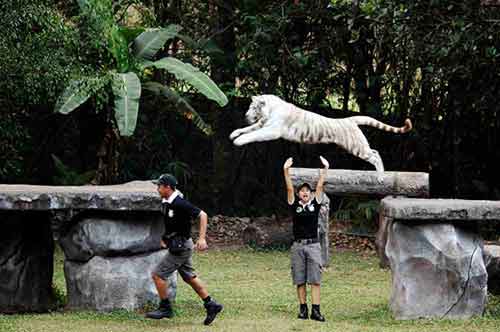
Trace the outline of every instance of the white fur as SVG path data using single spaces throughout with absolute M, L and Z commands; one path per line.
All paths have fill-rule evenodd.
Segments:
M 235 145 L 240 146 L 253 142 L 259 142 L 273 140 L 281 138 L 291 141 L 308 144 L 327 143 L 335 143 L 342 147 L 352 154 L 374 165 L 379 173 L 384 172 L 384 166 L 379 154 L 376 150 L 371 149 L 366 138 L 357 125 L 368 125 L 383 130 L 401 133 L 411 129 L 411 123 L 408 119 L 405 127 L 398 128 L 386 125 L 372 118 L 364 116 L 357 116 L 341 119 L 333 119 L 303 110 L 273 95 L 252 96 L 252 102 L 246 114 L 247 121 L 252 125 L 234 130 L 229 137 Z

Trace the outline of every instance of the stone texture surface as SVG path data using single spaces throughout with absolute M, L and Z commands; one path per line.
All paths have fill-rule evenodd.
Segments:
M 401 195 L 411 197 L 429 197 L 429 177 L 428 173 L 414 172 L 384 172 L 379 182 L 377 171 L 358 171 L 352 170 L 328 169 L 324 185 L 324 191 L 329 194 L 342 195 L 363 195 L 381 197 L 392 195 Z M 319 177 L 319 170 L 306 168 L 290 168 L 290 174 L 294 185 L 305 182 L 310 183 L 314 188 Z
M 449 224 L 406 225 L 402 222 L 394 221 L 389 231 L 386 252 L 390 263 L 392 275 L 392 290 L 390 306 L 395 318 L 400 319 L 433 318 L 467 318 L 482 314 L 484 310 L 487 296 L 487 274 L 482 252 L 482 241 L 474 235 L 466 232 Z
M 140 213 L 120 213 L 117 212 L 113 213 L 104 214 L 100 217 L 96 215 L 92 217 L 86 217 L 73 224 L 71 228 L 61 235 L 59 242 L 65 254 L 66 259 L 73 261 L 87 261 L 96 256 L 108 257 L 111 256 L 127 256 L 159 250 L 161 237 L 164 232 L 164 227 L 161 214 L 144 212 Z
M 381 212 L 384 216 L 395 219 L 414 220 L 460 220 L 465 221 L 469 220 L 473 221 L 482 220 L 500 220 L 500 201 L 472 200 L 448 199 L 424 199 L 396 197 L 386 197 L 381 202 Z
M 135 181 L 124 184 L 104 186 L 44 186 L 22 185 L 0 185 L 0 209 L 7 210 L 46 210 L 79 209 L 120 210 L 159 211 L 160 207 L 160 199 L 156 190 L 156 186 L 149 181 Z
M 0 313 L 45 312 L 49 310 L 52 304 L 53 253 L 54 249 L 48 212 L 12 212 L 0 211 L 0 220 L 2 227 L 0 234 Z
M 108 311 L 118 309 L 134 310 L 143 307 L 148 303 L 158 303 L 158 296 L 153 282 L 151 278 L 151 273 L 156 265 L 166 253 L 166 249 L 152 253 L 126 257 L 102 257 L 96 256 L 84 263 L 65 261 L 65 271 L 68 294 L 68 307 L 72 309 L 88 309 L 100 311 Z M 177 274 L 173 274 L 169 284 L 169 297 L 174 301 L 176 293 Z
M 488 291 L 495 295 L 500 295 L 500 245 L 485 245 L 484 250 L 485 262 L 488 274 Z
M 379 258 L 379 266 L 382 268 L 386 268 L 390 267 L 388 258 L 385 251 L 387 241 L 387 237 L 388 231 L 392 225 L 393 219 L 385 216 L 379 213 L 379 223 L 375 241 L 377 254 Z
M 330 262 L 329 241 L 329 223 L 330 201 L 328 195 L 324 194 L 321 202 L 321 206 L 318 218 L 318 236 L 320 241 L 321 249 L 322 266 L 328 267 Z

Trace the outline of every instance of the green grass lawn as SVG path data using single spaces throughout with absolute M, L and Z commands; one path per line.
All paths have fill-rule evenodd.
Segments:
M 366 257 L 353 253 L 334 253 L 330 270 L 324 274 L 322 289 L 322 311 L 328 322 L 303 321 L 296 319 L 297 305 L 295 290 L 291 283 L 288 252 L 278 251 L 257 251 L 250 249 L 234 250 L 211 250 L 205 253 L 195 255 L 195 265 L 201 278 L 207 285 L 212 296 L 225 305 L 225 310 L 210 327 L 203 326 L 204 312 L 201 302 L 190 288 L 181 282 L 179 286 L 174 319 L 157 321 L 144 319 L 142 312 L 130 312 L 120 311 L 109 313 L 58 311 L 47 314 L 27 315 L 0 315 L 0 332 L 82 331 L 103 332 L 128 331 L 308 331 L 339 331 L 343 332 L 360 331 L 498 331 L 500 324 L 500 303 L 491 304 L 485 316 L 468 321 L 435 320 L 395 321 L 391 316 L 388 306 L 390 291 L 390 271 L 379 269 L 376 257 Z M 56 255 L 55 284 L 58 289 L 65 289 L 61 254 Z

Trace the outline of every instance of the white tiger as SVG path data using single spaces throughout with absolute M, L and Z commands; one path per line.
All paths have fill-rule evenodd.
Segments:
M 406 133 L 412 129 L 412 122 L 407 118 L 403 127 L 393 127 L 367 116 L 356 116 L 339 119 L 328 118 L 299 108 L 273 95 L 263 95 L 253 97 L 250 107 L 246 114 L 246 119 L 252 125 L 234 130 L 229 137 L 235 145 L 239 146 L 254 142 L 268 141 L 282 138 L 290 141 L 309 144 L 326 143 L 335 143 L 354 155 L 374 165 L 378 173 L 384 172 L 384 165 L 378 152 L 370 147 L 366 138 L 358 126 L 366 125 L 395 133 Z

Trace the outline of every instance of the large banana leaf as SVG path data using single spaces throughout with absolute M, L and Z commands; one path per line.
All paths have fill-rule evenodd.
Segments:
M 117 122 L 119 131 L 122 136 L 131 136 L 135 129 L 137 120 L 139 105 L 139 101 L 141 93 L 141 84 L 139 79 L 135 73 L 131 72 L 127 73 L 121 73 L 115 74 L 112 84 L 113 93 L 115 97 L 114 102 L 115 118 Z
M 82 104 L 92 95 L 98 90 L 102 88 L 106 83 L 106 79 L 99 77 L 82 77 L 84 78 L 77 79 L 70 81 L 63 93 L 59 96 L 55 107 L 55 111 L 59 113 L 66 114 L 70 113 L 77 108 Z
M 187 82 L 208 98 L 217 102 L 222 107 L 228 103 L 227 97 L 209 77 L 191 64 L 185 63 L 173 57 L 166 57 L 151 63 L 151 65 L 159 69 L 164 69 L 175 75 L 176 78 Z
M 152 29 L 142 32 L 134 41 L 134 52 L 137 57 L 151 60 L 161 48 L 165 45 L 166 41 L 175 37 L 181 29 L 181 27 L 177 25 L 170 25 L 166 28 L 162 28 Z
M 128 44 L 134 41 L 138 36 L 139 35 L 145 31 L 145 28 L 141 27 L 132 27 L 122 26 L 124 27 L 119 27 L 119 30 L 126 40 Z
M 129 67 L 129 58 L 128 45 L 127 41 L 125 37 L 118 26 L 114 25 L 111 29 L 109 33 L 108 40 L 108 48 L 110 52 L 114 57 L 116 61 L 118 71 L 122 73 L 128 71 Z
M 179 113 L 187 119 L 192 121 L 194 125 L 207 135 L 209 136 L 213 134 L 213 131 L 210 125 L 205 122 L 201 117 L 188 102 L 173 90 L 157 82 L 149 82 L 144 84 L 144 88 L 152 92 L 157 95 L 160 95 L 173 102 L 175 106 L 173 110 Z

